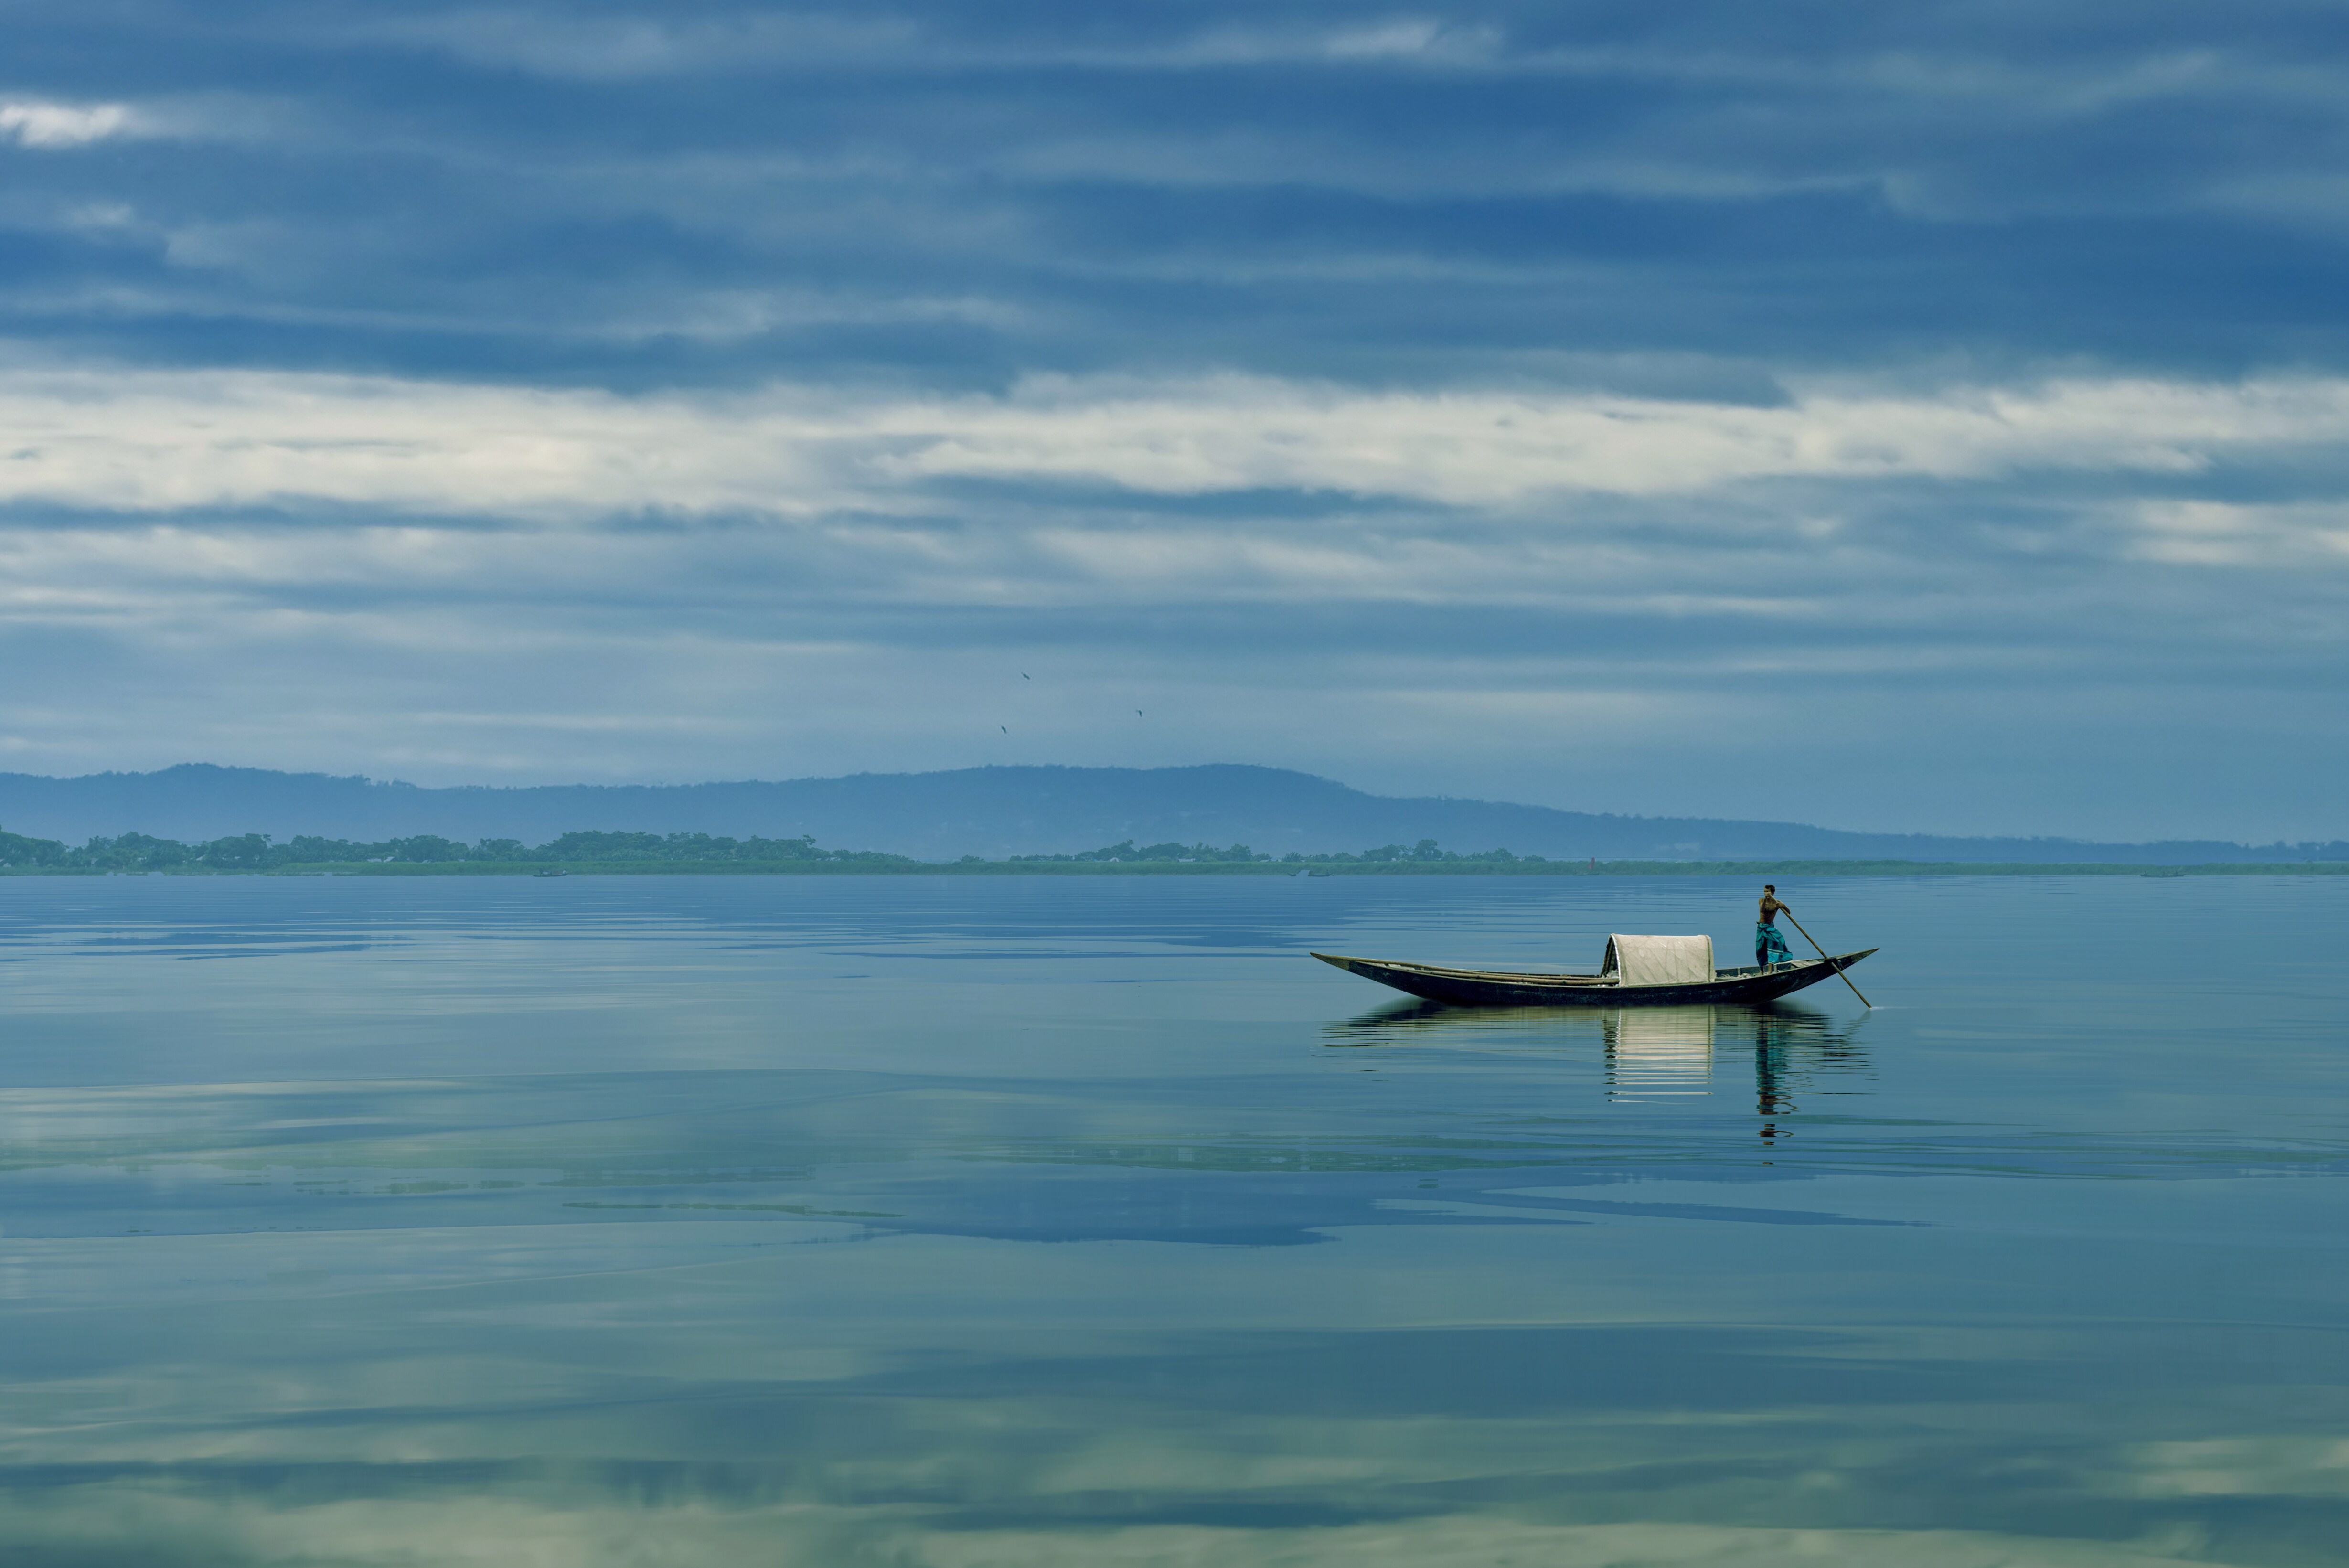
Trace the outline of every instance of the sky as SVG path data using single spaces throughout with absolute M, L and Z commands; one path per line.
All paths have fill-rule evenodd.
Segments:
M 1924 831 L 2325 840 L 2349 826 L 2349 15 L 2336 4 L 2127 0 L 1363 5 L 1291 0 L 812 5 L 0 0 L 0 770 L 63 774 L 203 761 L 448 783 L 680 782 L 1027 763 L 1283 765 L 1374 790 Z

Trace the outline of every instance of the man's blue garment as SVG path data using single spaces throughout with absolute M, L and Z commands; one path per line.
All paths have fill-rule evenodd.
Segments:
M 1756 931 L 1756 965 L 1765 965 L 1779 962 L 1792 962 L 1792 955 L 1783 937 L 1773 923 L 1758 922 Z

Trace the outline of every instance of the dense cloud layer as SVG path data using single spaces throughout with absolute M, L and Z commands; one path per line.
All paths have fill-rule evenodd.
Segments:
M 1959 831 L 2337 836 L 2348 520 L 2349 341 L 2342 333 L 2345 27 L 2323 6 L 1689 5 L 935 6 L 171 5 L 15 5 L 0 105 L 0 765 L 62 772 L 200 758 L 459 781 L 772 776 L 1007 761 L 1283 763 L 1380 789 Z

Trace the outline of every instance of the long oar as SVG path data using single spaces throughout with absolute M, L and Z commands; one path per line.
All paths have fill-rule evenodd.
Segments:
M 1826 954 L 1825 951 L 1792 914 L 1791 911 L 1780 905 L 1781 912 L 1785 913 L 1790 923 L 1795 923 L 1797 929 L 1845 982 L 1865 1006 L 1872 1010 L 1872 1005 L 1857 987 L 1835 959 Z

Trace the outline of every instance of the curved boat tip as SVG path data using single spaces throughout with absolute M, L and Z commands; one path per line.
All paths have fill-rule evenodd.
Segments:
M 1323 962 L 1351 973 L 1356 960 L 1348 957 L 1310 951 L 1309 955 Z

